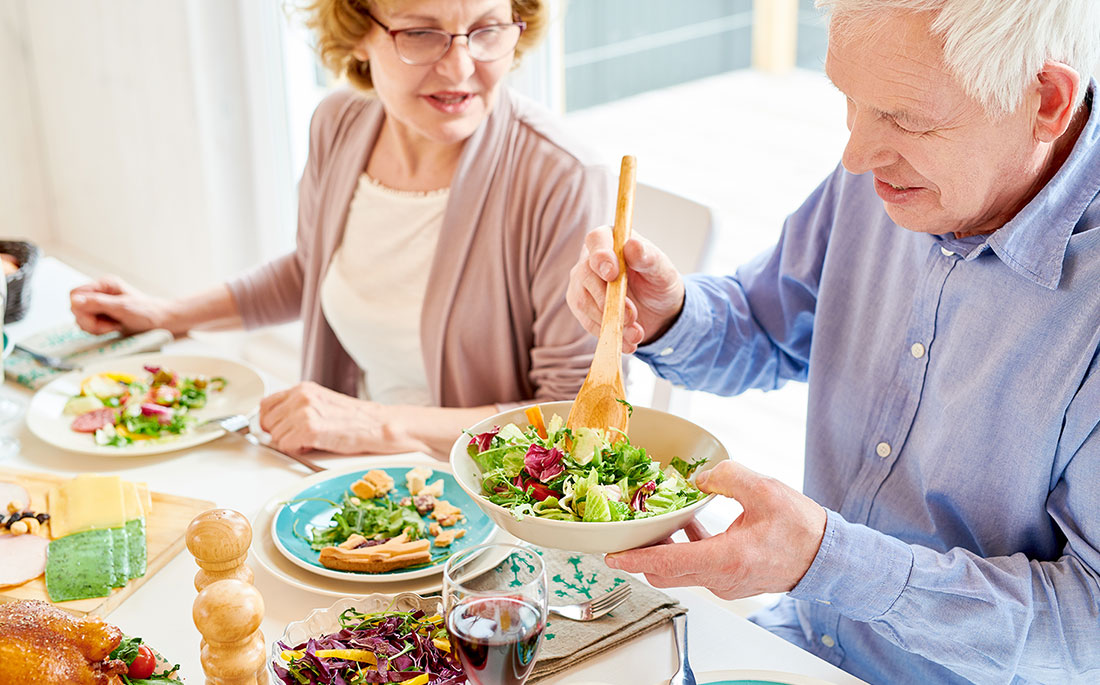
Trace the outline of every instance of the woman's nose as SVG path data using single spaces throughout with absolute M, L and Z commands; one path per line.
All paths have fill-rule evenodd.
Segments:
M 468 37 L 462 36 L 457 36 L 453 40 L 447 52 L 436 64 L 437 71 L 450 79 L 453 83 L 460 83 L 464 81 L 474 72 L 476 65 L 470 54 Z

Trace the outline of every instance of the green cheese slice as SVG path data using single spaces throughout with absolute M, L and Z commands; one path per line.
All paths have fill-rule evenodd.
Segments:
M 144 517 L 127 521 L 125 526 L 128 540 L 129 575 L 131 579 L 144 576 L 146 572 L 147 556 L 146 523 Z
M 114 568 L 114 578 L 112 582 L 112 587 L 122 587 L 129 581 L 130 576 L 129 548 L 127 530 L 123 527 L 111 528 L 113 553 L 112 555 Z
M 69 535 L 50 542 L 47 551 L 47 563 L 45 576 L 47 591 L 51 600 L 57 602 L 106 596 L 110 594 L 114 581 L 114 537 L 109 529 L 97 529 Z

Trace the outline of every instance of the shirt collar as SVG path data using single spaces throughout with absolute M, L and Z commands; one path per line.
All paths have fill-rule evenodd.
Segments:
M 1083 214 L 1100 192 L 1100 109 L 1096 102 L 1097 82 L 1092 78 L 1088 87 L 1086 101 L 1090 107 L 1089 117 L 1069 156 L 1055 175 L 1023 209 L 1001 228 L 989 235 L 978 245 L 964 239 L 958 241 L 959 253 L 975 259 L 988 246 L 1008 266 L 1022 276 L 1048 289 L 1056 289 L 1060 281 L 1068 242 Z M 945 244 L 954 243 L 959 239 L 945 238 Z

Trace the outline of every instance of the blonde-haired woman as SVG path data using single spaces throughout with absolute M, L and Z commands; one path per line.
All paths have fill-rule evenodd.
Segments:
M 537 0 L 318 0 L 305 8 L 323 61 L 357 88 L 332 93 L 319 104 L 311 124 L 309 157 L 299 187 L 299 224 L 296 250 L 211 291 L 180 300 L 153 299 L 112 278 L 73 290 L 72 309 L 80 326 L 93 333 L 163 327 L 181 335 L 200 325 L 236 323 L 250 328 L 303 318 L 303 383 L 263 399 L 259 420 L 275 447 L 288 452 L 385 453 L 421 450 L 443 455 L 463 428 L 499 410 L 503 403 L 572 398 L 583 381 L 595 345 L 569 312 L 564 299 L 568 273 L 588 226 L 608 222 L 614 206 L 607 173 L 584 162 L 549 115 L 509 91 L 501 82 L 520 55 L 537 41 L 547 22 L 547 5 Z

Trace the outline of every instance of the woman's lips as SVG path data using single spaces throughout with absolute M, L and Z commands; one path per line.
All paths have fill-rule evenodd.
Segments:
M 874 178 L 874 188 L 879 197 L 887 203 L 898 204 L 902 203 L 910 199 L 919 192 L 923 188 L 917 187 L 908 187 L 884 181 L 876 176 Z
M 474 97 L 473 93 L 463 92 L 438 92 L 422 96 L 425 101 L 439 111 L 450 114 L 458 114 L 464 112 L 470 105 Z

